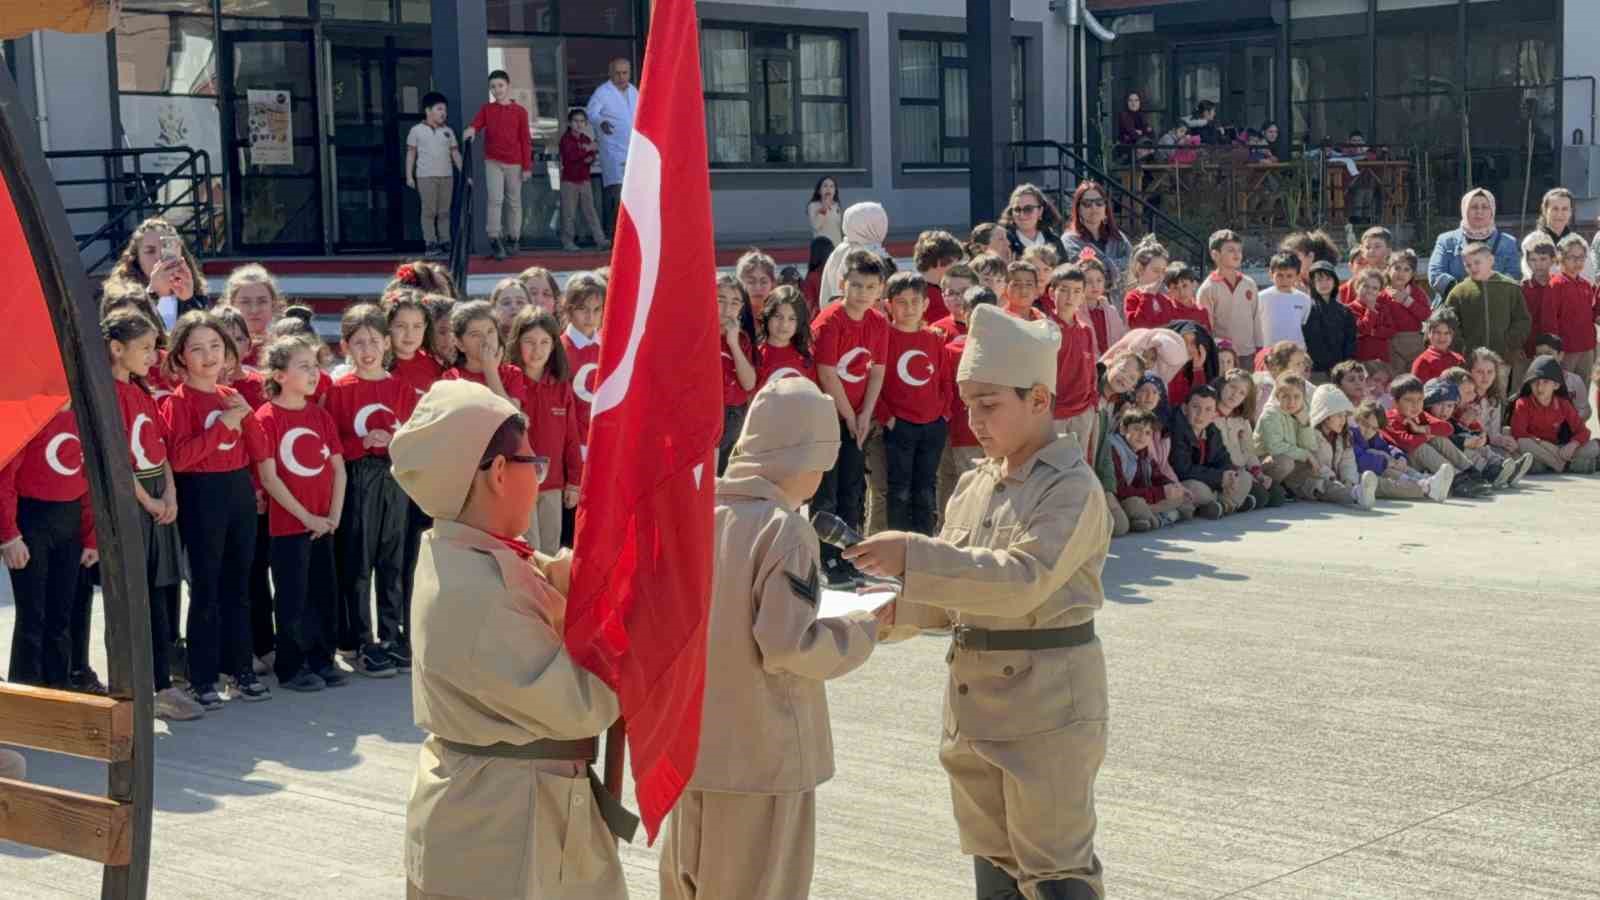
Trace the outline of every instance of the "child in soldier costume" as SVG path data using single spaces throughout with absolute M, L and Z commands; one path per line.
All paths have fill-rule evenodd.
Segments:
M 659 871 L 662 900 L 796 900 L 808 896 L 813 870 L 815 834 L 815 788 L 833 776 L 833 754 L 824 681 L 850 672 L 866 661 L 877 640 L 878 620 L 870 611 L 818 620 L 820 554 L 817 535 L 800 510 L 838 457 L 840 434 L 834 403 L 807 378 L 784 378 L 770 383 L 753 398 L 724 476 L 718 480 L 715 520 L 717 567 L 710 611 L 702 735 L 694 775 L 668 820 Z
M 565 595 L 570 559 L 538 556 L 519 538 L 529 527 L 540 474 L 529 444 L 526 420 L 510 402 L 474 382 L 455 380 L 433 384 L 389 445 L 395 478 L 435 525 L 422 538 L 412 609 L 414 721 L 426 732 L 407 810 L 406 860 L 410 900 L 514 898 L 610 900 L 627 896 L 614 834 L 629 837 L 633 823 L 589 771 L 598 736 L 618 717 L 618 700 L 599 678 L 576 665 L 562 646 Z
M 864 573 L 905 577 L 891 637 L 905 636 L 919 627 L 954 626 L 940 759 L 949 777 L 962 849 L 975 857 L 977 897 L 1094 900 L 1104 896 L 1101 864 L 1094 852 L 1094 782 L 1106 748 L 1108 710 L 1105 665 L 1092 620 L 1103 602 L 1101 575 L 1109 544 L 1111 522 L 1104 491 L 1076 441 L 1056 438 L 1051 419 L 1059 338 L 1047 322 L 1023 322 L 991 307 L 977 308 L 956 378 L 986 458 L 962 478 L 947 508 L 939 538 L 890 531 L 868 538 L 845 553 Z

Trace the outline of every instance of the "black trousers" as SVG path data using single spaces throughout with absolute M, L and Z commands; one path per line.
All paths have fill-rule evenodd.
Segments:
M 858 531 L 862 529 L 866 486 L 864 453 L 852 437 L 844 420 L 838 420 L 841 446 L 834 467 L 824 474 L 818 489 L 811 502 L 812 511 L 825 511 L 835 514 Z M 825 566 L 836 567 L 840 561 L 839 551 L 830 545 L 822 544 L 821 553 Z
M 897 421 L 892 429 L 885 429 L 883 436 L 887 465 L 887 519 L 889 528 L 929 535 L 934 534 L 934 523 L 937 510 L 937 471 L 947 437 L 948 425 L 942 418 L 925 424 Z
M 100 567 L 98 563 L 88 568 L 80 568 L 71 612 L 70 633 L 71 641 L 69 663 L 69 674 L 75 677 L 90 670 L 89 642 L 92 625 L 92 613 L 95 588 L 100 584 Z
M 275 536 L 270 539 L 270 565 L 275 588 L 278 624 L 274 669 L 280 682 L 292 679 L 304 667 L 315 673 L 333 664 L 332 639 L 338 624 L 337 574 L 335 562 L 334 537 L 328 536 L 313 540 L 309 532 L 295 535 Z
M 249 575 L 249 603 L 251 651 L 254 656 L 260 658 L 274 650 L 276 645 L 275 638 L 273 592 L 269 577 L 270 535 L 267 515 L 263 513 L 256 517 L 256 535 Z
M 252 645 L 250 622 L 249 574 L 255 550 L 257 522 L 254 488 L 245 468 L 223 473 L 181 473 L 176 476 L 179 502 L 179 526 L 191 570 L 190 597 L 186 631 L 191 684 L 201 693 L 212 689 L 220 674 L 241 675 L 249 671 Z
M 337 611 L 337 631 L 332 633 L 340 648 L 357 650 L 374 640 L 370 598 L 376 586 L 378 616 L 377 639 L 383 642 L 404 642 L 407 626 L 403 574 L 410 500 L 392 476 L 388 457 L 365 456 L 347 466 L 347 486 L 341 526 L 336 533 L 338 544 L 339 585 Z
M 68 686 L 72 654 L 72 620 L 81 568 L 81 501 L 47 501 L 19 496 L 17 512 L 18 528 L 30 554 L 26 567 L 10 570 L 16 611 L 8 672 L 9 680 L 22 684 L 63 688 Z
M 724 407 L 724 426 L 717 457 L 717 476 L 721 477 L 725 472 L 732 450 L 740 435 L 747 412 L 748 407 L 744 405 Z
M 402 620 L 405 624 L 406 634 L 408 639 L 411 604 L 414 592 L 415 574 L 420 554 L 421 534 L 432 528 L 433 522 L 416 504 L 407 498 L 407 512 L 406 529 L 402 551 Z

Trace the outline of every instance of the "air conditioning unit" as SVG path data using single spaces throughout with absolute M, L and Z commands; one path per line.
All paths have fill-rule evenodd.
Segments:
M 1569 188 L 1577 199 L 1584 200 L 1600 199 L 1600 145 L 1594 144 L 1565 145 L 1562 149 L 1561 184 Z

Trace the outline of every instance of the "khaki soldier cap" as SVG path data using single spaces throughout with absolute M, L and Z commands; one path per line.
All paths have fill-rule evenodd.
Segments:
M 739 438 L 733 450 L 724 476 L 729 479 L 756 476 L 774 480 L 805 472 L 827 471 L 833 467 L 840 449 L 839 422 L 833 401 L 805 377 L 788 377 L 769 382 L 752 400 Z
M 428 516 L 454 521 L 462 511 L 483 453 L 496 431 L 510 418 L 519 414 L 513 405 L 484 386 L 466 380 L 443 380 L 436 382 L 420 400 L 409 420 L 397 430 L 388 448 L 394 475 L 399 484 Z
M 1054 393 L 1057 376 L 1057 356 L 1061 341 L 1060 329 L 1048 320 L 1026 322 L 988 303 L 974 308 L 969 318 L 969 329 L 957 372 L 957 382 L 981 382 L 1026 389 L 1041 383 Z

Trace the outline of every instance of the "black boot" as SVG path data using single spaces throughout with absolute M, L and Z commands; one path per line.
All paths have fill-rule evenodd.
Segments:
M 983 857 L 974 857 L 976 900 L 1022 900 L 1022 895 L 1015 879 Z
M 1036 890 L 1041 900 L 1099 900 L 1098 896 L 1088 882 L 1077 879 L 1060 879 L 1047 882 L 1041 882 L 1036 885 Z

